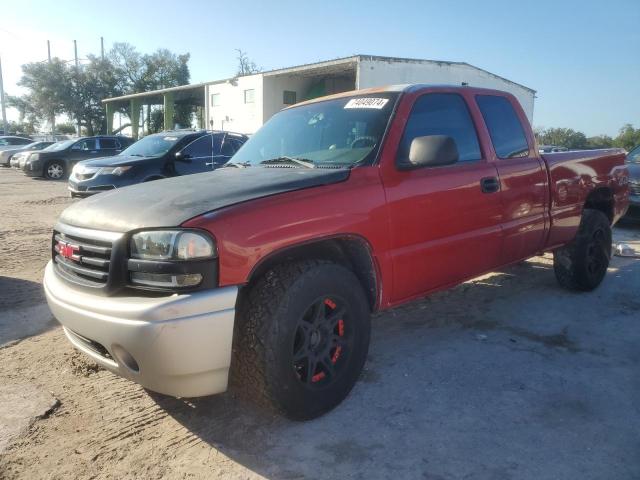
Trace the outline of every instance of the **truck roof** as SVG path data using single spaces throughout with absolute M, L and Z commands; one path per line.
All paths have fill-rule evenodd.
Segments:
M 294 108 L 300 106 L 328 100 L 335 99 L 357 95 L 366 95 L 379 93 L 396 92 L 408 93 L 430 88 L 441 89 L 448 89 L 469 91 L 470 90 L 476 93 L 510 95 L 510 93 L 504 91 L 463 85 L 445 84 L 395 84 L 385 86 L 356 90 L 347 91 L 308 100 L 298 103 L 286 108 Z

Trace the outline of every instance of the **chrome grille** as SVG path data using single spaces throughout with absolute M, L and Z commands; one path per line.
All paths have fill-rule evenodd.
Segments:
M 98 286 L 106 284 L 109 277 L 109 270 L 111 262 L 112 242 L 108 240 L 97 240 L 55 231 L 53 237 L 53 259 L 60 274 L 70 280 L 83 284 Z
M 639 195 L 640 197 L 640 183 L 629 183 L 629 189 L 631 194 L 634 195 Z

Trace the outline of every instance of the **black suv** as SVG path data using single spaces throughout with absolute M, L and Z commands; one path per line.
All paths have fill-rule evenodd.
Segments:
M 146 136 L 116 156 L 83 161 L 75 166 L 69 178 L 69 189 L 72 196 L 87 196 L 104 191 L 162 178 L 206 172 L 224 165 L 244 143 L 249 138 L 244 135 L 230 132 L 210 131 L 177 130 L 163 132 Z
M 49 179 L 57 180 L 66 177 L 77 162 L 86 159 L 116 155 L 133 143 L 133 138 L 121 136 L 94 136 L 68 140 L 56 143 L 38 152 L 31 154 L 26 161 L 23 170 L 28 176 L 43 176 Z

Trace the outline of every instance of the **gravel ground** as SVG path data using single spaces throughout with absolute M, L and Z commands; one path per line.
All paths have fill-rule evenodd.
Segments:
M 291 422 L 238 401 L 233 393 L 188 401 L 156 395 L 98 368 L 73 350 L 43 304 L 40 282 L 49 253 L 49 234 L 58 214 L 70 202 L 64 184 L 29 179 L 14 171 L 0 169 L 0 368 L 0 386 L 15 392 L 17 384 L 52 393 L 58 401 L 56 408 L 34 419 L 0 456 L 0 478 L 267 478 L 548 479 L 640 479 L 640 260 L 615 257 L 605 283 L 592 294 L 573 294 L 557 287 L 548 256 L 538 257 L 398 309 L 375 315 L 369 361 L 359 383 L 343 405 L 320 419 L 304 423 Z M 629 242 L 640 252 L 640 227 L 626 226 L 615 230 L 615 237 Z

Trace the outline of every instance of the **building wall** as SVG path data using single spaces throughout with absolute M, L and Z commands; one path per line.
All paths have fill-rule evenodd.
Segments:
M 314 80 L 312 77 L 305 77 L 289 75 L 279 75 L 275 76 L 265 76 L 263 86 L 263 118 L 265 122 L 276 113 L 289 105 L 284 104 L 283 99 L 284 90 L 296 92 L 296 102 L 302 101 L 305 97 L 310 87 Z
M 263 123 L 263 74 L 248 76 L 240 77 L 235 80 L 236 85 L 229 83 L 219 83 L 209 84 L 206 89 L 207 104 L 206 113 L 206 129 L 221 129 L 243 133 L 254 133 Z M 245 103 L 245 91 L 254 89 L 254 99 L 252 103 Z M 212 105 L 212 98 L 213 94 L 220 94 L 220 104 L 216 106 Z
M 464 82 L 471 86 L 503 90 L 513 94 L 520 102 L 530 122 L 533 120 L 534 104 L 534 92 L 467 65 L 434 62 L 389 60 L 370 60 L 362 59 L 359 64 L 358 71 L 358 83 L 357 88 L 365 88 L 396 84 L 423 83 L 460 85 Z

